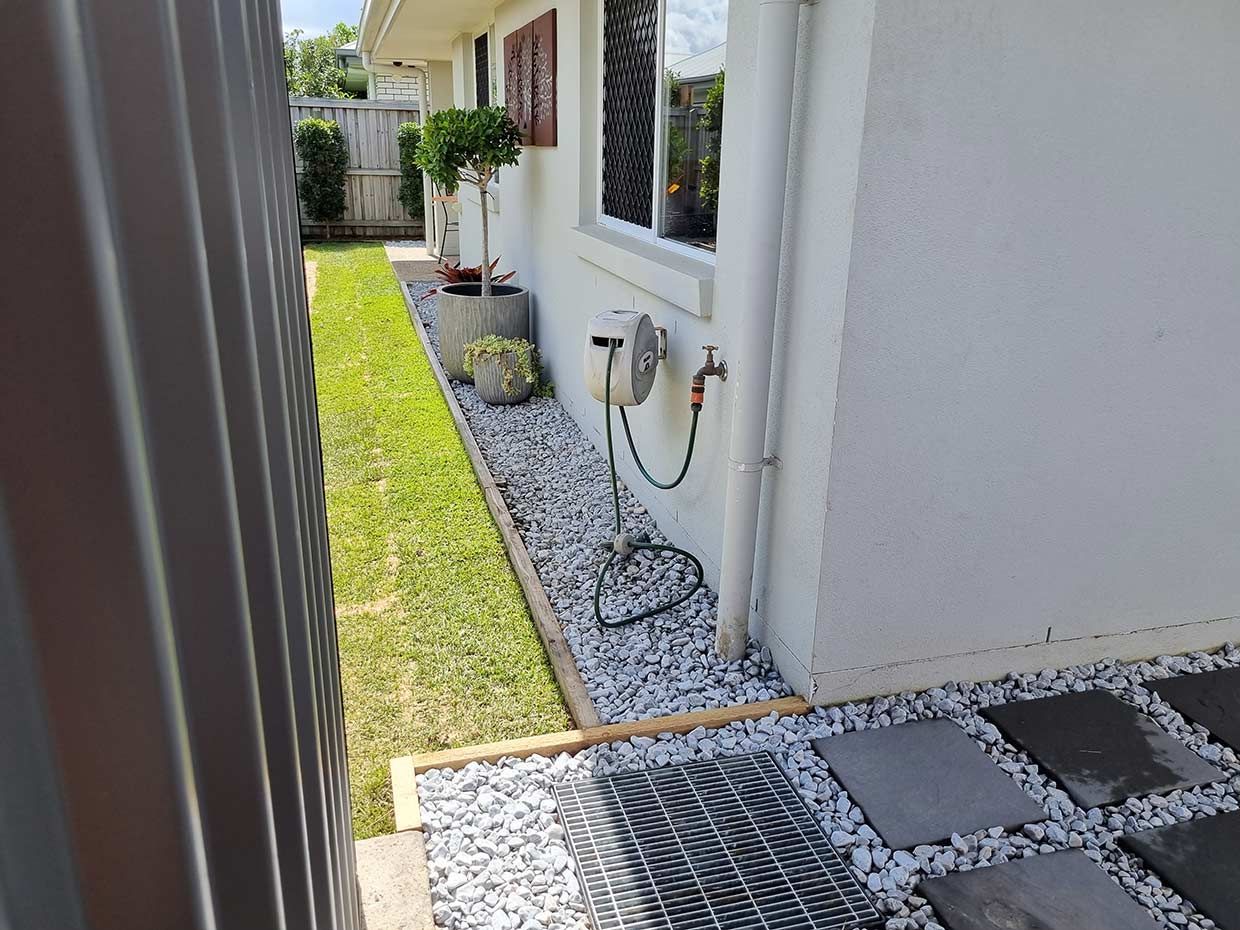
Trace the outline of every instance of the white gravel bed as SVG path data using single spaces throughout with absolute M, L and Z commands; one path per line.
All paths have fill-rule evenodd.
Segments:
M 870 889 L 889 930 L 941 927 L 917 887 L 921 879 L 1076 847 L 1112 874 L 1163 926 L 1207 930 L 1215 925 L 1145 869 L 1141 861 L 1122 852 L 1115 842 L 1119 835 L 1240 808 L 1240 764 L 1232 750 L 1213 741 L 1139 683 L 1146 679 L 1240 665 L 1240 651 L 1230 644 L 1217 652 L 1128 664 L 1107 661 L 1061 671 L 1047 670 L 988 683 L 951 683 L 919 693 L 909 692 L 815 711 L 807 716 L 763 719 L 690 734 L 614 743 L 551 759 L 541 757 L 425 773 L 418 779 L 437 925 L 448 930 L 566 930 L 590 926 L 551 790 L 556 781 L 765 750 L 774 754 L 859 880 Z M 811 738 L 943 716 L 954 720 L 1047 811 L 1047 820 L 1010 834 L 1000 828 L 952 838 L 949 844 L 896 852 L 885 847 L 809 744 Z M 1130 800 L 1120 806 L 1083 810 L 1025 754 L 1009 744 L 979 712 L 989 705 L 1090 689 L 1106 689 L 1151 715 L 1171 734 L 1228 774 L 1228 780 L 1193 790 Z
M 607 556 L 598 544 L 614 536 L 612 503 L 607 462 L 556 399 L 536 397 L 521 405 L 494 407 L 481 401 L 472 385 L 453 383 L 453 390 L 511 512 L 562 627 L 595 708 L 604 722 L 619 722 L 772 699 L 792 694 L 772 664 L 770 652 L 751 640 L 743 660 L 726 664 L 713 655 L 716 595 L 704 586 L 686 603 L 652 619 L 618 629 L 603 629 L 594 618 L 592 602 L 596 572 Z M 682 560 L 640 553 L 627 560 L 616 560 L 603 603 L 608 618 L 635 613 L 669 600 L 691 584 L 691 572 Z M 646 530 L 655 542 L 666 542 L 641 503 L 622 485 L 621 506 L 627 532 Z M 433 295 L 418 302 L 419 314 L 437 351 Z M 409 284 L 415 300 L 433 285 Z

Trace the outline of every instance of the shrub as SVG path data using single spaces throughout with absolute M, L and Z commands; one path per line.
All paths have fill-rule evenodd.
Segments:
M 447 194 L 456 193 L 461 183 L 468 183 L 479 189 L 481 206 L 482 256 L 482 295 L 490 297 L 492 280 L 489 246 L 488 186 L 498 168 L 517 164 L 520 154 L 520 131 L 503 106 L 468 109 L 453 108 L 434 113 L 426 120 L 416 158 L 417 165 Z
M 302 167 L 296 188 L 309 220 L 316 223 L 331 223 L 342 218 L 345 211 L 345 181 L 349 160 L 348 150 L 342 130 L 336 122 L 308 117 L 298 122 L 294 130 L 294 145 Z
M 399 193 L 399 200 L 411 217 L 418 218 L 423 215 L 424 202 L 423 174 L 415 160 L 417 149 L 421 139 L 421 129 L 418 123 L 410 121 L 399 124 L 397 132 L 401 178 Z
M 698 124 L 698 128 L 708 133 L 707 154 L 700 160 L 701 176 L 699 192 L 701 202 L 712 211 L 717 211 L 718 207 L 720 167 L 721 138 L 725 89 L 725 75 L 721 69 L 709 91 L 703 107 L 704 113 Z

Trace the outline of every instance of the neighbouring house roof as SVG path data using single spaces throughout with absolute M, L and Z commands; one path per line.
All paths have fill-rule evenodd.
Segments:
M 720 72 L 724 67 L 726 55 L 726 43 L 721 43 L 714 47 L 684 58 L 669 64 L 669 69 L 676 73 L 682 82 L 686 82 L 708 78 L 712 78 Z
M 345 84 L 345 89 L 354 93 L 365 92 L 368 87 L 369 76 L 363 66 L 362 58 L 357 50 L 357 43 L 355 41 L 336 47 L 335 52 L 338 65 L 346 71 Z

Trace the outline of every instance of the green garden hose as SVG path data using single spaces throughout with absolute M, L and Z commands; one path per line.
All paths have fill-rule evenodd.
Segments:
M 596 619 L 603 627 L 616 628 L 646 619 L 675 608 L 688 600 L 703 586 L 703 568 L 700 562 L 692 553 L 674 546 L 653 543 L 624 534 L 620 504 L 613 441 L 611 407 L 611 371 L 618 340 L 611 339 L 609 350 L 604 391 L 606 415 L 606 436 L 615 523 L 615 539 L 609 544 L 611 549 L 606 561 L 599 571 L 594 588 L 593 607 Z M 694 567 L 696 577 L 692 588 L 670 601 L 639 613 L 610 620 L 603 618 L 601 603 L 603 586 L 609 571 L 619 554 L 642 550 L 684 557 Z M 641 473 L 652 485 L 661 489 L 671 489 L 681 483 L 688 470 L 694 447 L 699 411 L 694 409 L 685 460 L 678 476 L 671 483 L 658 482 L 640 462 L 623 406 L 621 416 L 630 450 Z

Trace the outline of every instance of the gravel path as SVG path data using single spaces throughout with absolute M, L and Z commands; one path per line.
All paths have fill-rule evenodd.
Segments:
M 471 385 L 453 383 L 453 389 L 517 525 L 557 616 L 599 716 L 605 722 L 632 720 L 772 699 L 792 694 L 771 662 L 770 652 L 751 641 L 743 661 L 724 663 L 712 653 L 717 598 L 705 587 L 682 606 L 651 620 L 614 630 L 603 630 L 593 616 L 592 599 L 595 576 L 606 555 L 597 545 L 613 536 L 611 495 L 606 461 L 556 400 L 542 397 L 511 407 L 493 407 L 482 402 Z M 668 600 L 692 583 L 681 560 L 639 554 L 615 566 L 605 602 L 607 616 L 630 614 Z M 627 531 L 647 530 L 655 541 L 665 541 L 639 501 L 622 486 L 621 504 Z M 433 296 L 419 301 L 419 314 L 437 350 Z M 412 283 L 407 285 L 415 300 L 432 285 Z
M 921 879 L 1075 847 L 1101 865 L 1165 927 L 1207 930 L 1215 925 L 1116 845 L 1117 836 L 1240 808 L 1240 763 L 1231 749 L 1211 741 L 1205 730 L 1188 722 L 1138 682 L 1151 678 L 1240 666 L 1240 651 L 1230 644 L 1218 652 L 1129 664 L 1108 661 L 1061 671 L 1047 670 L 988 683 L 952 683 L 920 693 L 907 692 L 777 720 L 772 718 L 660 739 L 640 739 L 594 747 L 575 755 L 471 765 L 458 772 L 431 771 L 418 779 L 426 835 L 436 923 L 451 930 L 566 930 L 590 926 L 550 788 L 557 781 L 763 750 L 772 751 L 835 844 L 873 894 L 890 930 L 941 927 L 917 887 Z M 1000 829 L 953 837 L 949 844 L 896 852 L 886 848 L 810 746 L 810 738 L 944 716 L 954 720 L 1047 811 L 1047 820 L 1010 834 Z M 1091 689 L 1105 689 L 1149 714 L 1170 733 L 1228 774 L 1227 782 L 1127 802 L 1119 806 L 1083 810 L 1025 754 L 1011 746 L 978 711 L 990 705 Z

